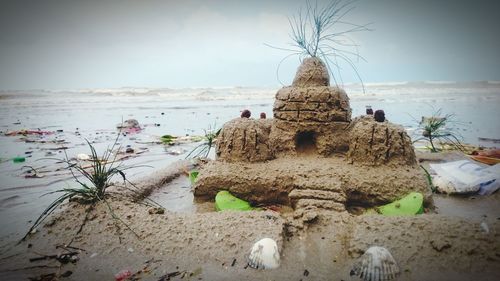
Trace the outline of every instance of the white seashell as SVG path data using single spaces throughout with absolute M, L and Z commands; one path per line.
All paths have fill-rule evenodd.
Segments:
M 248 259 L 249 259 L 248 265 L 253 268 L 262 269 L 274 269 L 279 267 L 280 263 L 280 255 L 278 249 L 277 243 L 273 239 L 269 238 L 263 238 L 254 244 L 252 248 Z
M 351 275 L 355 275 L 360 277 L 363 281 L 369 281 L 390 280 L 395 279 L 400 272 L 396 262 L 388 250 L 382 247 L 376 246 L 372 246 L 366 251 L 357 263 L 356 263 L 351 271 Z

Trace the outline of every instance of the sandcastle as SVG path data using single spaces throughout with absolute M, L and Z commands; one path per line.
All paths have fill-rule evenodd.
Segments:
M 281 89 L 276 94 L 273 110 L 274 119 L 261 119 L 237 118 L 225 123 L 217 140 L 216 160 L 210 162 L 201 169 L 195 188 L 195 196 L 213 198 L 219 190 L 228 190 L 235 195 L 256 204 L 290 204 L 294 209 L 315 208 L 344 211 L 348 205 L 359 205 L 368 206 L 394 200 L 412 191 L 428 193 L 427 181 L 418 166 L 410 138 L 403 127 L 386 121 L 377 123 L 372 116 L 362 116 L 352 119 L 349 98 L 343 89 L 330 86 L 328 70 L 320 59 L 312 57 L 304 60 L 298 70 L 292 85 Z

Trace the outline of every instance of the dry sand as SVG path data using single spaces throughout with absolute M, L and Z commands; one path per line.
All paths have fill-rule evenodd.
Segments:
M 76 252 L 79 259 L 74 263 L 62 264 L 53 259 L 30 262 L 29 258 L 64 253 L 63 249 L 56 247 L 70 242 L 77 231 L 85 215 L 85 207 L 70 202 L 26 241 L 3 252 L 0 261 L 0 273 L 3 280 L 23 280 L 49 273 L 58 275 L 71 274 L 59 280 L 112 280 L 115 274 L 124 269 L 128 269 L 142 280 L 169 280 L 190 280 L 358 280 L 349 274 L 353 264 L 369 246 L 376 245 L 385 247 L 392 253 L 402 271 L 399 280 L 499 280 L 500 276 L 500 196 L 497 192 L 492 197 L 468 200 L 477 206 L 482 206 L 481 200 L 489 200 L 488 207 L 477 210 L 475 216 L 463 215 L 448 202 L 442 214 L 431 213 L 413 217 L 386 217 L 378 215 L 364 215 L 358 216 L 345 212 L 319 210 L 306 219 L 293 213 L 280 213 L 268 211 L 232 212 L 217 212 L 186 214 L 167 212 L 163 214 L 150 213 L 151 207 L 132 202 L 110 200 L 117 216 L 124 220 L 140 237 L 137 237 L 122 225 L 117 228 L 105 204 L 99 204 L 91 213 L 90 220 L 70 245 L 82 250 L 69 249 Z M 246 259 L 252 244 L 263 237 L 271 237 L 277 241 L 281 251 L 281 266 L 275 270 L 256 270 L 246 266 Z M 142 186 L 144 190 L 153 183 L 159 184 L 165 182 L 165 175 L 156 174 L 149 183 Z M 173 173 L 178 172 L 182 164 L 169 170 Z M 459 204 L 460 209 L 470 205 L 466 201 Z M 450 198 L 438 196 L 438 203 Z

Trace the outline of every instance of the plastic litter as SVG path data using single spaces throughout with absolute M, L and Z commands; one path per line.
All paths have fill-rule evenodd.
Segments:
M 196 182 L 197 176 L 199 175 L 199 171 L 195 170 L 191 171 L 189 174 L 189 178 L 192 185 L 194 185 Z
M 481 166 L 469 160 L 461 160 L 452 162 L 437 164 L 430 164 L 430 167 L 438 174 L 433 179 L 433 181 L 439 191 L 444 193 L 453 194 L 473 193 L 477 192 L 481 195 L 489 195 L 491 194 L 500 188 L 500 163 L 493 166 Z
M 423 194 L 416 192 L 412 192 L 404 197 L 400 199 L 386 205 L 379 207 L 378 206 L 378 210 L 381 214 L 389 216 L 398 215 L 414 215 L 423 213 Z
M 231 210 L 236 211 L 244 211 L 253 210 L 253 209 L 248 202 L 238 198 L 234 196 L 230 193 L 227 191 L 219 191 L 216 196 L 215 199 L 215 206 L 217 211 Z
M 20 163 L 25 162 L 26 158 L 25 160 L 25 157 L 15 157 L 11 159 L 13 160 L 12 161 L 15 163 Z
M 177 137 L 170 135 L 164 135 L 160 137 L 160 140 L 165 144 L 173 144 L 177 138 Z
M 120 271 L 119 273 L 115 274 L 115 281 L 121 281 L 125 280 L 132 275 L 131 271 L 127 269 Z

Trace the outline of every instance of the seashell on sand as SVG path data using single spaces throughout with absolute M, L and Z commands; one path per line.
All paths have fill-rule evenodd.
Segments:
M 280 263 L 280 255 L 278 249 L 277 243 L 273 239 L 269 238 L 263 238 L 254 244 L 251 250 L 250 254 L 248 258 L 248 265 L 253 268 L 260 269 L 274 269 L 279 267 Z
M 400 274 L 399 268 L 396 262 L 388 250 L 382 247 L 376 246 L 372 246 L 361 256 L 360 260 L 356 263 L 351 271 L 351 276 L 354 275 L 365 281 L 369 281 L 390 280 L 394 279 Z

